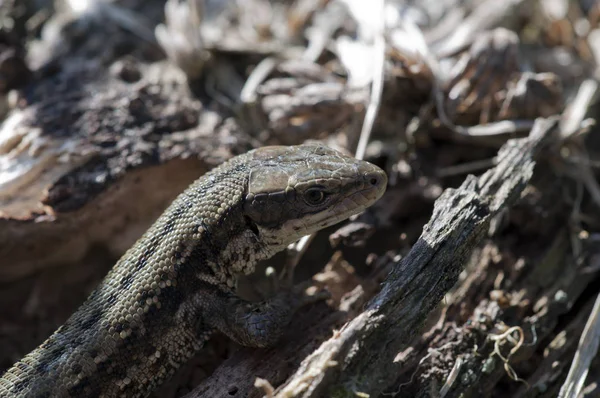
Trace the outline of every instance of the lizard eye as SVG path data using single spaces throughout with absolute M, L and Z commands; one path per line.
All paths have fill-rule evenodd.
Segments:
M 311 205 L 316 205 L 320 204 L 325 200 L 326 196 L 325 192 L 324 192 L 319 188 L 310 188 L 305 191 L 304 196 L 306 202 Z

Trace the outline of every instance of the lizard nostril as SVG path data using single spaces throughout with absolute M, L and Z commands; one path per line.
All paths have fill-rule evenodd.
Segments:
M 364 174 L 363 180 L 366 185 L 378 190 L 385 188 L 387 181 L 385 174 L 382 172 L 373 171 L 375 172 L 369 172 Z
M 381 178 L 378 174 L 374 173 L 370 173 L 365 176 L 366 177 L 365 179 L 371 186 L 376 187 L 381 184 Z

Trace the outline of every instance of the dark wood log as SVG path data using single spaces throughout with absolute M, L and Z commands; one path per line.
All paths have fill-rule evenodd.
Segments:
M 433 214 L 422 235 L 405 258 L 395 265 L 383 284 L 380 291 L 366 306 L 363 312 L 347 323 L 329 339 L 303 360 L 298 369 L 274 394 L 279 397 L 355 396 L 359 394 L 378 396 L 395 382 L 402 363 L 393 359 L 420 335 L 423 323 L 457 281 L 471 254 L 487 235 L 493 218 L 517 201 L 532 177 L 537 156 L 551 141 L 557 125 L 555 120 L 538 119 L 528 138 L 508 141 L 498 154 L 498 165 L 478 178 L 469 176 L 459 188 L 446 190 L 436 202 Z M 251 393 L 255 377 L 259 376 L 277 385 L 288 349 L 310 340 L 306 335 L 286 347 L 273 349 L 270 354 L 259 354 L 252 367 L 246 366 L 232 367 L 231 363 L 245 363 L 240 355 L 223 365 L 188 397 L 226 396 L 226 392 L 235 389 L 233 396 L 255 396 Z M 309 335 L 314 328 L 303 327 Z

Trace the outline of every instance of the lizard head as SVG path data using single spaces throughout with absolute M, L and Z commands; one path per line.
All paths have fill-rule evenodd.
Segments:
M 387 184 L 387 177 L 384 171 L 371 163 L 350 157 L 322 145 L 311 144 L 287 147 L 280 146 L 264 147 L 253 151 L 248 184 L 243 207 L 247 224 L 266 246 L 268 251 L 277 251 L 304 236 L 342 221 L 355 214 L 359 213 L 371 205 L 383 195 Z

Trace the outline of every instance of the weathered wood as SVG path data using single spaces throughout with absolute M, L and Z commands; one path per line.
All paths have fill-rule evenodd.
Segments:
M 394 362 L 394 357 L 406 348 L 420 332 L 423 322 L 457 280 L 471 253 L 487 234 L 492 219 L 500 212 L 515 203 L 532 176 L 538 152 L 549 142 L 556 127 L 556 121 L 539 119 L 528 138 L 509 141 L 498 154 L 498 165 L 478 178 L 469 176 L 459 189 L 448 189 L 436 202 L 434 212 L 422 235 L 407 256 L 393 268 L 378 294 L 371 300 L 364 310 L 307 357 L 296 371 L 276 392 L 277 397 L 355 396 L 361 392 L 376 397 L 396 379 L 400 364 Z M 280 362 L 264 361 L 257 367 L 228 368 L 228 381 L 247 379 L 242 385 L 236 385 L 236 396 L 247 396 L 252 390 L 251 383 L 257 375 L 266 379 L 282 366 Z M 207 397 L 216 391 L 224 379 L 209 379 L 189 397 Z M 219 391 L 226 391 L 224 384 Z
M 509 141 L 498 154 L 498 165 L 478 178 L 470 176 L 457 190 L 449 189 L 436 202 L 430 223 L 425 226 L 423 233 L 408 255 L 393 269 L 383 285 L 380 293 L 370 301 L 364 312 L 347 324 L 333 338 L 326 342 L 312 355 L 306 359 L 295 374 L 279 390 L 276 396 L 316 397 L 325 395 L 342 396 L 353 396 L 362 392 L 376 397 L 394 380 L 398 366 L 394 364 L 394 357 L 405 348 L 420 331 L 423 322 L 431 311 L 438 305 L 446 293 L 456 282 L 472 251 L 485 236 L 493 217 L 516 202 L 532 176 L 535 164 L 535 156 L 548 142 L 556 126 L 556 121 L 539 119 L 527 139 Z
M 234 125 L 218 113 L 208 110 L 200 100 L 192 97 L 181 74 L 169 66 L 138 70 L 138 82 L 130 83 L 102 69 L 89 67 L 66 70 L 55 79 L 43 79 L 37 82 L 30 106 L 14 111 L 0 129 L 0 151 L 5 169 L 0 184 L 0 259 L 11 259 L 0 266 L 0 282 L 11 282 L 56 265 L 72 264 L 80 261 L 92 245 L 106 246 L 117 256 L 123 253 L 161 213 L 175 196 L 205 172 L 238 152 L 244 152 L 251 147 Z M 54 96 L 47 98 L 46 91 L 60 97 L 60 102 Z

